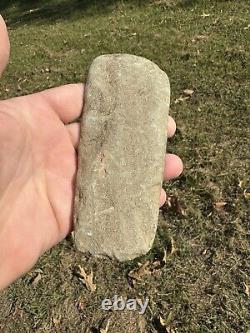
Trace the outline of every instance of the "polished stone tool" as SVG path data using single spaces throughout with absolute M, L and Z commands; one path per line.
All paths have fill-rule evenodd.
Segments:
M 95 59 L 90 67 L 85 92 L 85 103 L 81 123 L 81 134 L 78 152 L 78 169 L 74 213 L 75 235 L 75 242 L 78 250 L 100 256 L 106 256 L 123 261 L 133 259 L 148 252 L 153 244 L 157 227 L 160 195 L 162 183 L 167 135 L 167 123 L 170 95 L 169 81 L 167 75 L 154 63 L 144 58 L 126 54 L 102 55 Z

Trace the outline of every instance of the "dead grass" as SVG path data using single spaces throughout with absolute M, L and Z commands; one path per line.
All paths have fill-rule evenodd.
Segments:
M 249 72 L 247 66 L 249 62 L 249 7 L 247 1 L 113 1 L 55 1 L 23 1 L 1 2 L 0 8 L 9 21 L 10 35 L 13 49 L 10 66 L 0 85 L 0 98 L 23 94 L 66 83 L 82 81 L 89 64 L 94 57 L 102 53 L 126 52 L 148 57 L 160 65 L 169 75 L 172 88 L 172 101 L 171 110 L 178 123 L 177 135 L 169 144 L 169 150 L 182 156 L 185 163 L 185 172 L 179 179 L 165 185 L 170 197 L 169 204 L 162 208 L 160 225 L 154 248 L 146 257 L 124 264 L 84 257 L 74 251 L 71 237 L 43 256 L 33 270 L 0 295 L 0 332 L 101 332 L 103 320 L 111 320 L 107 333 L 130 332 L 217 332 L 247 332 L 249 328 L 249 277 L 249 190 Z M 141 317 L 136 313 L 105 313 L 100 309 L 101 299 L 116 295 L 151 299 L 145 316 Z M 96 291 L 89 291 L 76 273 L 79 264 L 88 274 L 93 271 Z M 129 273 L 148 260 L 150 273 L 142 275 L 141 280 L 130 279 Z M 186 88 L 195 92 L 185 100 L 179 100 Z M 154 270 L 157 260 L 160 266 Z

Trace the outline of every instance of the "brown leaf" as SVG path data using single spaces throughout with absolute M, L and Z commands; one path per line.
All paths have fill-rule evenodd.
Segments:
M 245 293 L 249 298 L 250 294 L 250 284 L 244 283 L 245 290 L 244 291 Z
M 245 199 L 250 200 L 250 192 L 249 192 L 246 190 L 244 190 L 243 194 Z
M 160 316 L 159 318 L 160 324 L 164 327 L 166 327 L 166 324 L 163 318 Z
M 178 98 L 173 102 L 176 104 L 177 104 L 184 101 L 189 99 L 189 97 L 182 97 L 182 96 Z
M 164 332 L 167 333 L 169 332 L 168 328 L 167 328 L 165 320 L 161 317 L 161 316 L 160 314 L 158 318 L 155 318 L 154 323 L 155 321 L 155 327 L 158 333 L 159 332 L 164 333 Z
M 184 209 L 182 202 L 181 204 L 177 196 L 173 196 L 170 198 L 171 204 L 171 206 L 170 206 L 172 210 L 176 213 L 177 213 L 182 216 L 186 216 L 186 214 L 185 207 Z
M 223 209 L 227 204 L 227 202 L 226 202 L 220 201 L 222 202 L 215 202 L 213 205 L 215 209 Z
M 242 189 L 243 187 L 244 181 L 243 180 L 239 180 L 238 186 Z
M 184 95 L 187 96 L 191 97 L 193 95 L 194 91 L 194 90 L 189 89 L 185 89 L 183 92 Z
M 52 321 L 55 327 L 58 327 L 60 325 L 61 319 L 53 318 L 52 317 Z
M 157 260 L 152 263 L 152 267 L 153 271 L 157 269 L 161 268 L 162 264 L 161 265 L 161 261 Z
M 138 281 L 142 281 L 143 277 L 146 275 L 150 275 L 151 273 L 149 266 L 150 262 L 151 261 L 147 261 L 138 268 L 131 270 L 128 274 L 129 277 Z
M 85 304 L 82 302 L 80 301 L 76 303 L 76 307 L 80 310 L 83 311 L 85 307 Z
M 167 258 L 168 256 L 167 251 L 168 250 L 164 249 L 164 253 L 163 258 L 162 260 L 165 265 L 167 262 Z
M 89 275 L 85 272 L 84 267 L 83 269 L 80 265 L 78 266 L 79 270 L 79 274 L 78 272 L 79 278 L 85 285 L 88 290 L 92 292 L 96 291 L 96 284 L 94 284 L 93 279 L 93 272 L 91 268 L 91 273 Z
M 139 327 L 140 333 L 145 333 L 146 331 L 146 321 L 144 317 L 140 316 L 139 317 L 139 321 L 138 325 Z
M 34 278 L 31 283 L 33 285 L 31 286 L 36 286 L 38 283 L 42 278 L 42 277 L 41 273 L 38 273 Z
M 102 328 L 101 326 L 99 331 L 101 332 L 99 333 L 108 333 L 110 325 L 110 319 L 108 319 L 106 324 L 104 327 L 104 324 Z

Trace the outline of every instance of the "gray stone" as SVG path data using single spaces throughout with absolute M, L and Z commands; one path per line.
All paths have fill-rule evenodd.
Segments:
M 122 261 L 133 259 L 148 252 L 152 246 L 157 228 L 160 193 L 162 182 L 167 135 L 167 119 L 169 106 L 170 92 L 168 77 L 159 67 L 152 62 L 144 58 L 126 54 L 103 55 L 95 59 L 90 68 L 86 85 L 84 110 L 81 122 L 81 138 L 78 152 L 79 156 L 74 217 L 76 246 L 80 251 L 99 256 L 107 256 Z

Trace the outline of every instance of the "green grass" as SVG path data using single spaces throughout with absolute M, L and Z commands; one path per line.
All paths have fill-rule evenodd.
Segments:
M 145 258 L 140 258 L 139 262 L 152 261 L 162 257 L 164 248 L 173 238 L 175 245 L 175 252 L 167 257 L 159 272 L 144 276 L 142 281 L 133 285 L 126 274 L 137 265 L 137 261 L 127 264 L 120 264 L 84 257 L 75 251 L 70 238 L 43 256 L 34 269 L 0 295 L 0 332 L 99 332 L 101 319 L 110 316 L 110 328 L 108 333 L 129 332 L 139 332 L 143 321 L 146 328 L 141 332 L 219 332 L 248 332 L 250 320 L 250 302 L 244 285 L 250 283 L 249 250 L 249 200 L 246 194 L 249 189 L 249 148 L 250 144 L 249 81 L 249 1 L 156 0 L 152 1 L 21 1 L 1 1 L 0 8 L 2 14 L 8 20 L 12 50 L 10 65 L 0 84 L 0 99 L 20 95 L 67 83 L 83 81 L 90 63 L 98 55 L 105 53 L 125 52 L 144 56 L 154 61 L 169 74 L 172 90 L 171 114 L 176 118 L 178 126 L 176 137 L 169 142 L 169 151 L 179 154 L 184 159 L 185 169 L 183 176 L 165 185 L 173 203 L 171 207 L 165 206 L 161 212 L 161 223 L 154 247 Z M 100 309 L 101 299 L 115 294 L 138 298 L 150 297 L 150 305 L 143 319 L 136 313 L 105 313 Z M 93 269 L 97 288 L 95 293 L 88 292 L 74 273 L 78 263 L 88 270 Z M 179 103 L 175 102 L 186 88 L 194 90 L 192 97 Z M 42 278 L 36 285 L 32 284 L 32 279 L 40 272 Z M 158 324 L 160 315 L 166 322 L 167 329 Z M 226 202 L 225 207 L 217 208 L 219 202 Z

